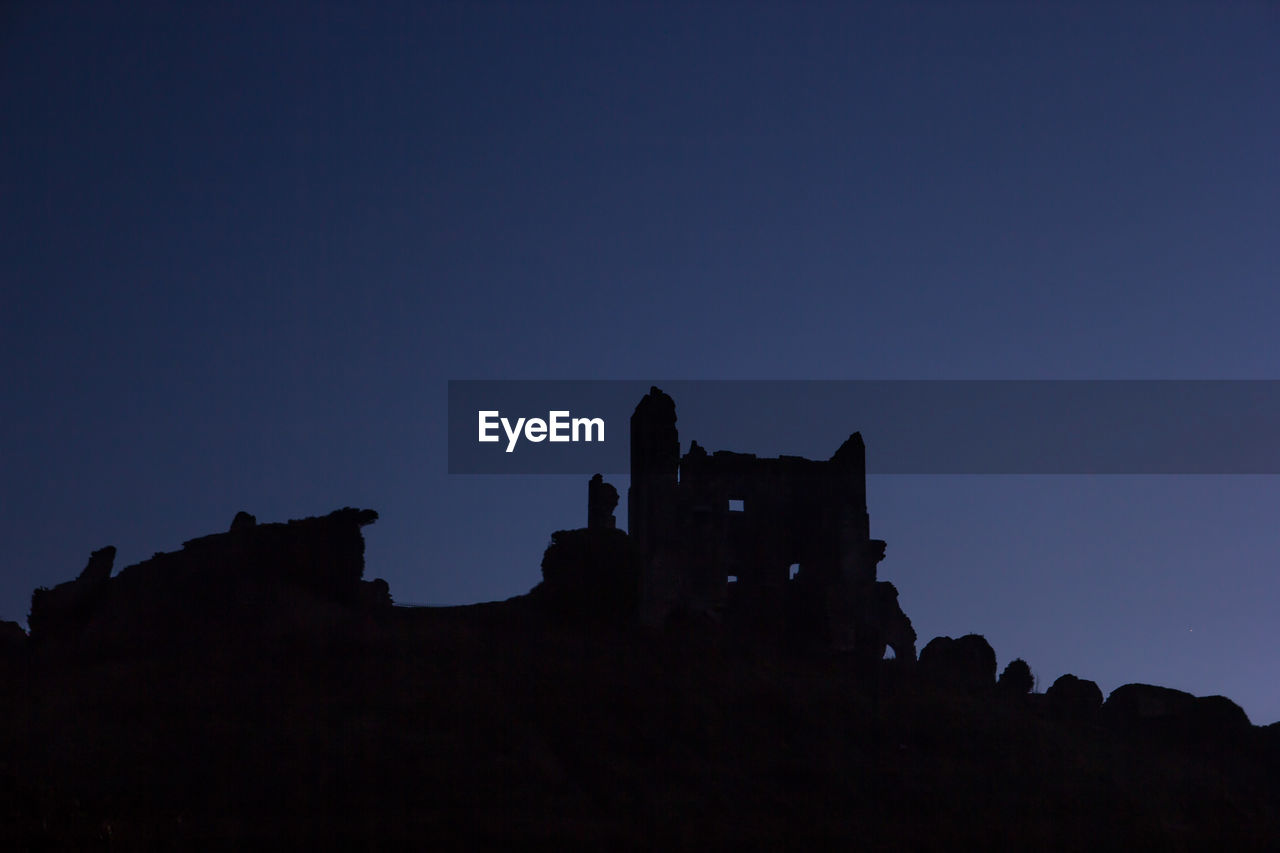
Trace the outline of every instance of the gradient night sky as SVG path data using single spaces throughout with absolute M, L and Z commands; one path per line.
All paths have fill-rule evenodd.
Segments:
M 0 618 L 25 621 L 31 588 L 74 578 L 94 547 L 118 545 L 117 569 L 226 526 L 241 508 L 268 522 L 360 505 L 383 515 L 367 532 L 369 576 L 385 576 L 400 602 L 459 603 L 509 597 L 533 586 L 550 530 L 585 524 L 585 477 L 447 477 L 444 405 L 448 378 L 1277 378 L 1280 263 L 1280 14 L 1274 4 L 1150 4 L 1114 9 L 1112 4 L 804 4 L 379 4 L 372 14 L 353 5 L 260 4 L 6 4 L 0 15 L 0 344 L 2 354 Z M 1278 720 L 1280 477 L 930 477 L 870 477 L 872 532 L 890 543 L 880 577 L 894 581 L 921 637 L 982 631 L 1000 658 L 1026 657 L 1044 689 L 1064 671 L 1097 680 L 1105 692 L 1132 680 L 1233 697 L 1257 724 Z M 826 455 L 858 424 L 831 424 L 829 446 L 727 448 Z M 684 432 L 681 440 L 723 447 L 715 434 Z

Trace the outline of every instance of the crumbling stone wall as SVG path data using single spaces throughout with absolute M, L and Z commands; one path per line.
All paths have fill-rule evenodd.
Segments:
M 375 511 L 345 508 L 325 516 L 261 525 L 248 513 L 237 513 L 228 532 L 188 540 L 178 552 L 160 553 L 111 575 L 115 547 L 95 551 L 77 580 L 34 591 L 29 621 L 31 645 L 44 652 L 143 645 L 198 633 L 201 626 L 255 618 L 272 619 L 270 608 L 281 600 L 280 590 L 295 590 L 344 608 L 374 607 L 391 604 L 385 581 L 364 582 L 364 527 L 378 518 Z
M 877 564 L 884 558 L 885 542 L 871 539 L 865 492 L 865 446 L 859 433 L 853 433 L 827 461 L 791 456 L 761 458 L 749 453 L 708 452 L 695 441 L 681 457 L 674 400 L 654 386 L 638 404 L 631 418 L 631 485 L 628 495 L 628 526 L 640 560 L 640 620 L 647 625 L 662 626 L 672 613 L 704 613 L 716 618 L 729 614 L 744 632 L 774 632 L 781 623 L 789 635 L 808 632 L 825 645 L 879 657 L 889 645 L 898 658 L 915 660 L 915 634 L 897 602 L 897 590 L 877 583 Z

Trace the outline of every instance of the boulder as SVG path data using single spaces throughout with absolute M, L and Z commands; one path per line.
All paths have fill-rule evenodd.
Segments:
M 1097 718 L 1103 703 L 1102 691 L 1094 681 L 1079 678 L 1072 674 L 1064 674 L 1056 680 L 1046 693 L 1046 704 L 1051 714 L 1062 719 L 1081 720 L 1092 720 Z
M 985 637 L 975 634 L 969 634 L 956 639 L 945 637 L 936 637 L 925 646 L 920 655 L 919 666 L 922 677 L 941 686 L 978 692 L 995 686 L 996 664 L 995 653 Z

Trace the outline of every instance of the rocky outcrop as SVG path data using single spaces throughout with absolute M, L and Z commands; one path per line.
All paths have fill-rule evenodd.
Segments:
M 238 511 L 231 524 L 230 532 L 235 533 L 251 529 L 256 526 L 257 522 L 256 517 L 251 514 L 244 511 Z
M 1193 742 L 1214 742 L 1245 737 L 1252 727 L 1245 712 L 1234 702 L 1223 696 L 1198 697 L 1180 690 L 1152 685 L 1135 683 L 1123 685 L 1112 692 L 1102 707 L 1102 718 L 1109 726 L 1127 734 L 1166 737 Z
M 1097 684 L 1090 680 L 1079 678 L 1071 674 L 1063 674 L 1047 690 L 1045 704 L 1051 714 L 1061 719 L 1080 721 L 1093 720 L 1097 718 L 1103 703 L 1102 693 Z
M 360 582 L 360 603 L 364 608 L 378 610 L 390 607 L 394 604 L 389 585 L 385 579 L 377 578 L 371 581 Z
M 534 597 L 558 614 L 573 621 L 588 622 L 607 621 L 622 624 L 634 621 L 638 602 L 639 562 L 630 537 L 623 531 L 603 527 L 558 531 L 552 533 L 552 541 L 544 553 L 541 565 L 543 580 L 533 591 Z
M 1181 690 L 1148 684 L 1132 683 L 1117 688 L 1109 696 L 1103 706 L 1104 715 L 1109 722 L 1126 727 L 1160 724 L 1168 721 L 1187 718 L 1195 701 L 1194 695 Z
M 1002 694 L 1023 696 L 1031 692 L 1034 686 L 1034 678 L 1030 668 L 1025 660 L 1019 658 L 1010 662 L 1000 676 L 997 682 L 997 688 Z
M 919 668 L 921 676 L 940 686 L 969 691 L 980 691 L 994 688 L 996 672 L 996 659 L 994 651 L 985 637 L 975 634 L 969 634 L 956 639 L 949 637 L 936 637 L 925 646 L 920 655 Z
M 188 540 L 180 551 L 157 554 L 110 576 L 115 548 L 95 550 L 82 574 L 74 581 L 34 592 L 29 620 L 32 648 L 43 653 L 103 653 L 144 650 L 202 635 L 247 633 L 285 618 L 335 609 L 357 609 L 391 603 L 385 582 L 364 583 L 364 542 L 361 529 L 377 519 L 377 512 L 346 507 L 329 515 L 261 525 L 249 513 L 238 512 L 228 532 Z
M 597 473 L 590 480 L 588 484 L 588 519 L 587 528 L 592 529 L 613 529 L 617 526 L 614 511 L 619 501 L 619 493 L 614 486 L 604 481 L 602 475 Z
M 1253 727 L 1245 711 L 1234 701 L 1222 695 L 1197 697 L 1192 709 L 1191 734 L 1196 737 L 1209 739 L 1222 738 L 1241 738 L 1251 731 Z
M 76 632 L 85 625 L 104 595 L 109 582 L 116 553 L 115 546 L 108 546 L 92 552 L 86 566 L 75 580 L 62 583 L 51 589 L 40 587 L 33 592 L 28 622 L 33 640 Z
M 916 658 L 916 633 L 909 618 L 901 608 L 897 589 L 891 582 L 879 581 L 871 585 L 869 592 L 854 599 L 858 607 L 856 620 L 857 648 L 866 650 L 869 657 L 878 660 L 884 657 L 887 649 L 892 649 L 895 660 L 905 663 L 914 663 Z

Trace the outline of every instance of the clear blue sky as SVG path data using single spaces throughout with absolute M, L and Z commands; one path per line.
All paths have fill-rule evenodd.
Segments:
M 227 526 L 240 508 L 275 521 L 357 504 L 383 514 L 367 531 L 369 574 L 387 578 L 397 599 L 448 604 L 509 597 L 532 587 L 550 530 L 585 523 L 585 479 L 446 476 L 444 384 L 451 378 L 1277 378 L 1280 305 L 1280 11 L 1271 3 L 874 4 L 584 3 L 175 4 L 17 3 L 0 10 L 0 533 L 0 617 L 25 621 L 31 588 L 73 578 L 95 547 L 118 545 L 118 568 Z M 1003 664 L 1022 655 L 1046 686 L 1064 671 L 1097 680 L 1105 691 L 1132 680 L 1233 697 L 1260 724 L 1280 719 L 1277 628 L 1280 482 L 1268 477 L 871 477 L 872 532 L 890 542 L 881 576 L 895 582 L 922 638 L 985 632 Z M 831 424 L 832 449 L 858 424 Z M 682 435 L 715 449 L 716 435 Z M 731 448 L 772 454 L 799 447 Z

